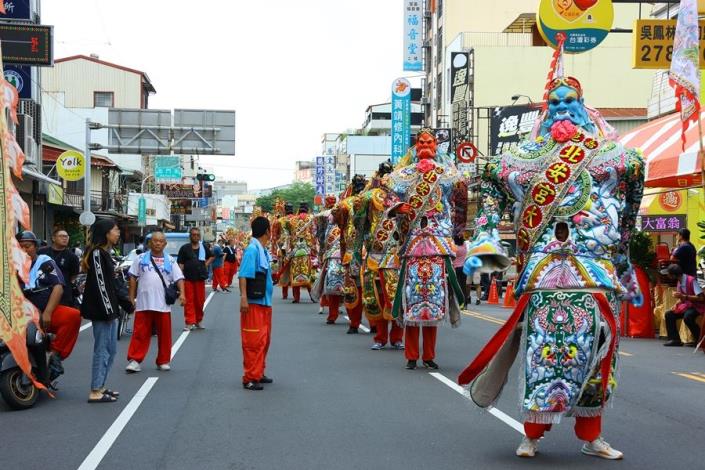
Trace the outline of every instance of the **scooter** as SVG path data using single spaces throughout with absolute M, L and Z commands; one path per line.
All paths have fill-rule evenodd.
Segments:
M 39 395 L 39 390 L 20 368 L 4 342 L 0 339 L 0 395 L 10 408 L 17 410 L 29 409 L 35 405 Z M 38 380 L 48 388 L 54 388 L 50 381 L 50 373 L 47 353 L 51 339 L 51 335 L 45 335 L 31 322 L 27 328 L 27 347 L 33 372 Z

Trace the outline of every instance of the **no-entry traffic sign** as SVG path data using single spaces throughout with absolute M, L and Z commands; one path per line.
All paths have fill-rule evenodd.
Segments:
M 470 142 L 466 141 L 459 144 L 456 150 L 456 155 L 459 162 L 466 163 L 473 163 L 477 156 L 478 152 L 477 148 Z

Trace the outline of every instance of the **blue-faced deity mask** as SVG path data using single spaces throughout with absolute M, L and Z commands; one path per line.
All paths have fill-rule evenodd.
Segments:
M 550 91 L 548 99 L 548 116 L 542 126 L 543 132 L 548 132 L 553 124 L 558 121 L 569 120 L 574 124 L 590 132 L 595 132 L 595 128 L 589 117 L 584 105 L 584 101 L 579 91 L 575 88 L 562 84 Z

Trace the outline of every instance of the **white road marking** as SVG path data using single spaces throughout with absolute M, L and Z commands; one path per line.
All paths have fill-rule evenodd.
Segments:
M 92 327 L 92 322 L 90 321 L 80 327 L 79 332 L 81 332 L 91 327 Z
M 370 333 L 370 329 L 363 324 L 361 323 L 359 327 L 362 331 L 366 333 Z M 342 315 L 342 317 L 346 319 L 349 323 L 350 322 L 350 318 L 346 315 Z
M 78 470 L 92 470 L 96 469 L 110 449 L 141 404 L 147 396 L 158 379 L 157 377 L 149 377 L 137 392 L 86 458 L 80 466 Z M 179 337 L 172 347 L 171 360 L 172 360 L 189 335 L 190 331 L 184 331 Z M 214 295 L 212 291 L 204 303 L 204 311 Z M 82 330 L 87 328 L 92 324 L 88 323 L 80 328 Z
M 515 430 L 525 436 L 523 425 L 505 413 L 498 409 L 491 406 L 487 408 L 488 412 Z M 470 401 L 471 399 L 467 391 L 458 384 L 439 373 L 435 372 L 429 374 Z
M 77 470 L 92 470 L 96 469 L 122 431 L 148 394 L 158 379 L 157 377 L 149 377 L 123 410 L 83 462 Z

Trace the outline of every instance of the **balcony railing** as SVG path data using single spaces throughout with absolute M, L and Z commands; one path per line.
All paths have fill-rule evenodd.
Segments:
M 127 213 L 127 194 L 120 192 L 91 191 L 90 204 L 91 202 L 91 211 L 98 212 L 106 212 Z M 84 197 L 83 193 L 71 192 L 68 190 L 64 191 L 63 204 L 70 207 L 81 208 L 84 206 Z

